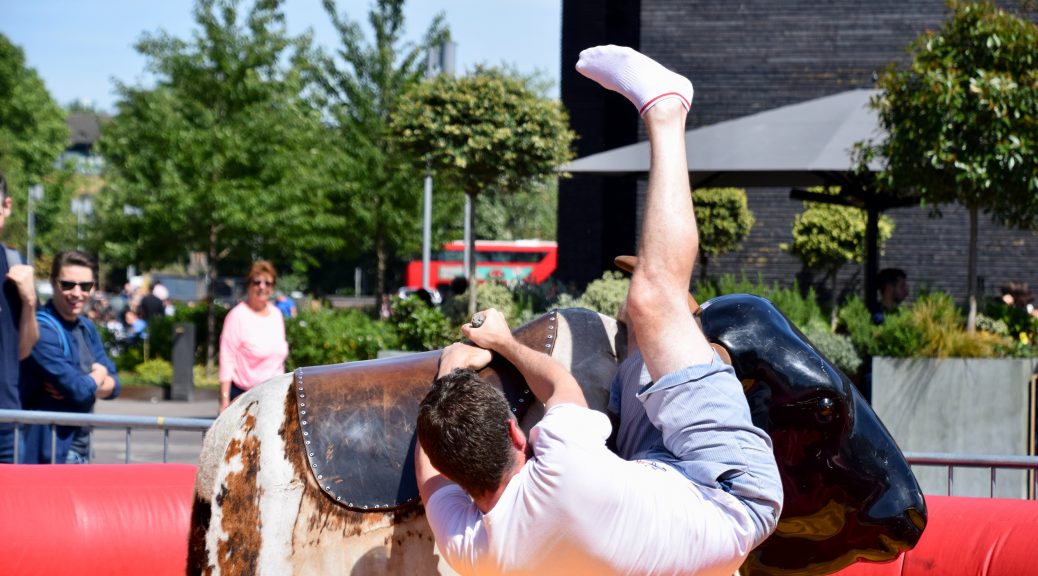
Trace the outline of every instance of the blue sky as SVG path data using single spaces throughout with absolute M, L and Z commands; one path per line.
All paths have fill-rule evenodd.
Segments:
M 78 99 L 106 110 L 114 109 L 113 78 L 129 84 L 148 84 L 144 60 L 132 47 L 142 33 L 163 30 L 178 37 L 188 39 L 194 27 L 191 0 L 0 0 L 0 32 L 24 50 L 28 65 L 36 70 L 57 102 L 64 105 Z M 405 4 L 406 34 L 411 41 L 419 39 L 436 13 L 445 12 L 457 49 L 457 68 L 460 73 L 480 63 L 512 65 L 525 74 L 539 70 L 556 83 L 552 96 L 558 97 L 561 0 L 411 0 Z M 297 34 L 312 28 L 318 44 L 330 49 L 336 46 L 336 35 L 329 25 L 320 0 L 286 0 L 284 8 L 290 33 Z M 370 0 L 336 0 L 340 14 L 344 9 L 353 21 L 360 21 L 366 30 Z

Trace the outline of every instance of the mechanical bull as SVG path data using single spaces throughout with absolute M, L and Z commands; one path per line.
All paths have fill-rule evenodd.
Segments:
M 440 559 L 417 497 L 412 468 L 414 425 L 418 405 L 436 373 L 439 351 L 398 358 L 303 369 L 278 377 L 247 393 L 222 414 L 207 435 L 197 478 L 189 550 L 189 572 L 210 574 L 420 574 L 453 573 Z M 809 575 L 830 573 L 859 559 L 890 560 L 916 543 L 926 523 L 925 503 L 917 483 L 895 442 L 851 384 L 766 299 L 734 294 L 709 301 L 696 313 L 708 338 L 724 349 L 745 389 L 755 424 L 771 435 L 785 491 L 785 506 L 776 533 L 751 553 L 741 572 L 747 575 Z M 516 330 L 517 337 L 530 347 L 552 355 L 575 375 L 592 407 L 605 410 L 612 373 L 624 352 L 622 328 L 611 318 L 587 310 L 569 309 L 550 313 Z M 543 414 L 513 366 L 496 359 L 481 375 L 502 389 L 527 431 Z

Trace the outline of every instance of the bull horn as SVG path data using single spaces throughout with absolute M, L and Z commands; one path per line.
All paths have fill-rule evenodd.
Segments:
M 633 273 L 637 265 L 638 259 L 636 256 L 628 255 L 621 255 L 614 258 L 614 264 L 622 270 L 629 273 Z M 714 342 L 710 342 L 710 346 L 715 350 L 722 361 L 729 365 L 732 364 L 731 357 L 728 351 L 721 345 Z M 697 322 L 699 322 L 699 316 L 700 306 L 691 293 L 688 293 L 688 307 L 695 317 Z

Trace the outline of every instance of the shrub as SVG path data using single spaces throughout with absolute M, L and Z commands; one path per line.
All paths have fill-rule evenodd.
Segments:
M 824 322 L 814 321 L 802 332 L 815 347 L 820 352 L 838 368 L 846 374 L 854 374 L 862 364 L 862 360 L 849 337 L 841 334 L 834 334 L 830 329 L 828 324 Z
M 875 337 L 876 326 L 872 322 L 871 314 L 860 296 L 855 295 L 849 298 L 840 309 L 838 315 L 840 325 L 860 355 L 872 354 Z
M 606 271 L 600 278 L 589 283 L 583 295 L 573 301 L 573 306 L 586 308 L 606 315 L 615 317 L 626 298 L 630 283 L 629 278 L 619 271 Z
M 519 308 L 515 303 L 515 298 L 512 291 L 506 285 L 496 282 L 483 282 L 476 285 L 477 295 L 477 309 L 481 310 L 491 308 L 496 308 L 504 314 L 510 325 L 514 325 L 519 313 Z M 468 322 L 470 319 L 468 315 L 468 293 L 462 293 L 454 296 L 444 303 L 442 310 L 443 314 L 451 325 L 456 327 Z M 461 332 L 454 332 L 456 336 Z
M 743 293 L 758 295 L 769 300 L 796 326 L 803 332 L 815 320 L 825 321 L 813 290 L 809 289 L 803 296 L 796 282 L 790 288 L 784 288 L 775 283 L 770 286 L 764 284 L 759 275 L 755 283 L 743 277 L 736 279 L 733 275 L 727 274 L 710 281 L 697 283 L 694 294 L 700 303 L 721 295 Z
M 431 307 L 417 297 L 410 297 L 403 299 L 394 299 L 393 310 L 389 320 L 390 325 L 394 327 L 397 335 L 397 345 L 401 350 L 418 351 L 427 351 L 441 348 L 458 339 L 460 334 L 438 308 Z
M 302 310 L 296 318 L 286 320 L 286 336 L 289 343 L 289 355 L 286 363 L 289 368 L 330 364 L 375 358 L 380 349 L 396 348 L 396 338 L 392 325 L 374 320 L 361 311 L 353 309 L 321 309 L 317 310 Z
M 176 305 L 174 315 L 155 317 L 148 321 L 147 334 L 148 334 L 149 358 L 171 359 L 173 328 L 175 323 L 189 323 L 195 325 L 195 362 L 204 364 L 206 360 L 206 348 L 208 331 L 207 320 L 208 304 L 203 302 L 193 306 Z M 224 321 L 229 309 L 218 305 L 216 309 L 215 328 L 216 333 L 214 355 L 219 358 L 219 343 Z
M 136 366 L 135 371 L 137 382 L 142 385 L 159 386 L 169 385 L 172 381 L 173 373 L 172 365 L 168 361 L 161 359 L 151 359 L 142 362 Z

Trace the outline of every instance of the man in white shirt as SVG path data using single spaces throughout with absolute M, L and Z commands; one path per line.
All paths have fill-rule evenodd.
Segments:
M 732 574 L 750 551 L 773 531 L 781 509 L 782 489 L 768 436 L 752 424 L 741 384 L 712 350 L 687 307 L 688 286 L 698 245 L 684 146 L 684 123 L 693 94 L 690 82 L 629 48 L 606 46 L 584 50 L 576 67 L 581 73 L 632 100 L 646 123 L 652 156 L 638 267 L 634 273 L 626 304 L 637 350 L 614 385 L 620 414 L 620 456 L 605 448 L 611 428 L 606 416 L 588 409 L 582 392 L 573 377 L 556 361 L 515 341 L 501 313 L 489 309 L 481 326 L 465 325 L 462 331 L 476 346 L 455 343 L 443 352 L 437 381 L 419 409 L 416 473 L 421 496 L 441 554 L 462 574 Z M 487 365 L 495 352 L 519 368 L 534 394 L 545 404 L 546 414 L 526 439 L 501 392 L 481 381 L 474 371 Z

